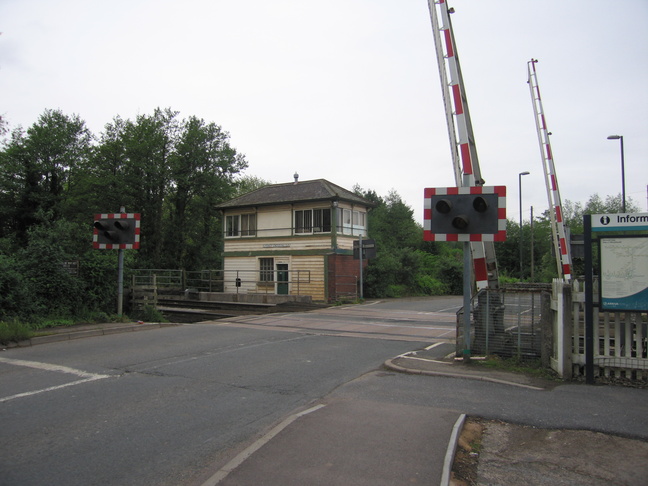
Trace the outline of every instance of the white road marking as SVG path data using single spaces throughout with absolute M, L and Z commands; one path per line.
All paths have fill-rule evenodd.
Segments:
M 284 429 L 297 419 L 325 407 L 323 403 L 290 416 L 271 430 L 270 432 L 259 439 L 231 460 L 210 478 L 201 485 L 203 486 L 215 486 L 253 454 L 272 439 Z
M 438 342 L 438 343 L 431 344 L 431 345 L 426 347 L 425 350 L 429 350 L 433 349 L 433 348 L 445 343 Z
M 450 307 L 443 309 L 441 309 L 434 312 L 438 313 L 455 313 L 463 307 L 461 306 L 452 306 L 454 307 Z
M 0 363 L 4 363 L 10 365 L 27 367 L 46 371 L 59 372 L 74 375 L 83 379 L 60 385 L 50 387 L 0 398 L 0 403 L 6 402 L 14 399 L 26 397 L 67 387 L 98 380 L 111 377 L 111 375 L 96 374 L 60 365 L 26 360 L 22 360 L 0 357 Z

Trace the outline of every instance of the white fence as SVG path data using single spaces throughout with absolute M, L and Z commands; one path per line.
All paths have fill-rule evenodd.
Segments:
M 648 312 L 611 312 L 598 310 L 598 286 L 595 282 L 594 289 L 593 329 L 594 357 L 594 373 L 596 377 L 619 378 L 648 382 L 647 334 Z M 551 367 L 564 378 L 578 377 L 585 374 L 585 301 L 584 284 L 576 280 L 570 285 L 559 279 L 554 279 L 551 306 L 553 317 L 553 350 L 551 360 Z

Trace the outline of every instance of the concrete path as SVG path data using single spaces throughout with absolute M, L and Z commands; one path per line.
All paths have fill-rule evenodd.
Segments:
M 250 457 L 239 465 L 237 460 L 214 475 L 202 486 L 223 485 L 237 485 L 332 486 L 337 485 L 372 486 L 406 484 L 440 484 L 449 441 L 454 426 L 460 415 L 456 412 L 394 403 L 338 399 L 325 404 L 297 418 L 258 450 L 245 450 L 241 457 Z

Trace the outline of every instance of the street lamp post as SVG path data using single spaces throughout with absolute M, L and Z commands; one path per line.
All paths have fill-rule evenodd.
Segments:
M 522 232 L 523 215 L 522 210 L 522 195 L 521 182 L 522 176 L 529 175 L 531 172 L 525 171 L 520 173 L 519 174 L 519 206 L 520 228 L 520 239 L 519 243 L 520 251 L 520 281 L 524 280 L 523 279 L 523 266 L 522 259 L 523 255 Z
M 626 204 L 625 181 L 624 158 L 624 153 L 623 136 L 619 135 L 611 135 L 606 138 L 609 140 L 620 140 L 621 158 L 622 187 L 622 212 L 625 213 L 626 211 Z

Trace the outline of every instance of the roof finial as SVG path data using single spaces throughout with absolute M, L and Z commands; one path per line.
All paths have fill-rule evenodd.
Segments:
M 297 184 L 298 183 L 299 175 L 296 171 L 294 174 L 294 184 Z

